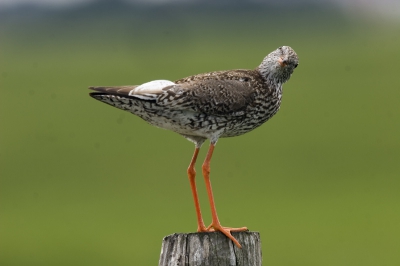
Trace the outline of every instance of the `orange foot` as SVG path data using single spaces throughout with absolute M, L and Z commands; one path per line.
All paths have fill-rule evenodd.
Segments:
M 206 228 L 206 229 L 208 232 L 219 231 L 221 232 L 229 238 L 240 248 L 241 248 L 241 246 L 237 240 L 232 236 L 231 232 L 237 232 L 246 231 L 248 230 L 247 227 L 236 228 L 226 227 L 221 226 L 221 224 L 219 223 L 212 223 L 211 225 Z
M 209 232 L 208 227 L 207 229 L 203 223 L 202 225 L 198 225 L 197 232 Z

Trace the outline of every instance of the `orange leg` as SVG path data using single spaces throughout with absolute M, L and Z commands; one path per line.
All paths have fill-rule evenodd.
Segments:
M 213 231 L 209 229 L 213 228 L 216 231 L 220 231 L 233 241 L 240 249 L 242 247 L 241 246 L 237 240 L 232 236 L 231 231 L 246 231 L 248 227 L 235 228 L 223 227 L 220 223 L 218 218 L 214 201 L 210 179 L 209 175 L 210 171 L 210 162 L 213 152 L 215 145 L 211 143 L 205 160 L 202 167 L 204 177 L 207 191 L 211 209 L 212 215 L 212 221 L 211 225 L 206 229 L 209 231 Z
M 197 218 L 198 227 L 197 230 L 199 232 L 205 232 L 208 230 L 207 229 L 204 224 L 201 213 L 196 186 L 195 181 L 196 172 L 194 167 L 197 159 L 198 154 L 200 149 L 196 147 L 192 159 L 188 168 L 187 171 L 190 183 L 195 205 Z

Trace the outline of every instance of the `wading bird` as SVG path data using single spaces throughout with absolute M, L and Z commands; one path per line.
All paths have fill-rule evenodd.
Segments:
M 238 241 L 232 236 L 231 231 L 245 231 L 247 227 L 235 228 L 225 227 L 220 224 L 215 206 L 210 180 L 210 162 L 216 144 L 219 138 L 239 136 L 256 128 L 272 117 L 280 108 L 282 92 L 282 85 L 288 80 L 298 64 L 298 56 L 290 46 L 283 46 L 268 54 L 258 67 L 252 70 L 243 69 L 212 72 L 190 76 L 173 82 L 166 80 L 156 80 L 137 86 L 99 87 L 89 87 L 96 92 L 89 93 L 92 98 L 137 115 L 152 125 L 173 131 L 181 135 L 195 144 L 195 150 L 187 171 L 194 200 L 197 218 L 197 232 L 220 231 L 233 241 L 237 246 L 241 247 Z M 202 169 L 212 213 L 212 224 L 206 228 L 202 218 L 195 182 L 195 165 L 200 148 L 206 139 L 210 139 L 210 146 L 203 165 Z

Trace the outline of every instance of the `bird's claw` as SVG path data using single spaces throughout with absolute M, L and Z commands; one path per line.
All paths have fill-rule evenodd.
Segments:
M 237 240 L 232 236 L 231 232 L 237 232 L 246 231 L 249 229 L 246 227 L 234 228 L 221 226 L 219 223 L 217 224 L 212 223 L 207 227 L 205 232 L 212 232 L 219 231 L 221 232 L 234 242 L 240 249 L 241 247 L 241 246 Z

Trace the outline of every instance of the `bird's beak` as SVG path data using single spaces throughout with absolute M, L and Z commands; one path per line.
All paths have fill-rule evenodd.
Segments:
M 287 60 L 280 57 L 278 60 L 278 64 L 279 63 L 281 67 L 285 67 L 287 64 Z

